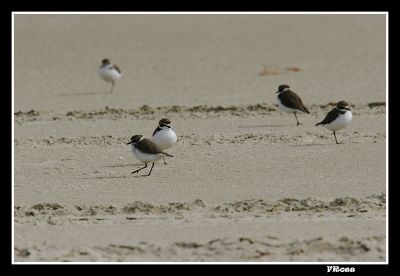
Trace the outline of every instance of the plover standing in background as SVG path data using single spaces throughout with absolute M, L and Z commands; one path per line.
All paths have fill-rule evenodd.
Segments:
M 131 173 L 137 173 L 141 170 L 147 167 L 147 162 L 152 162 L 152 166 L 150 171 L 148 175 L 143 176 L 150 176 L 155 162 L 160 159 L 165 155 L 170 157 L 174 157 L 169 154 L 164 152 L 159 146 L 152 141 L 143 137 L 142 135 L 133 135 L 127 145 L 132 143 L 132 152 L 135 157 L 139 160 L 145 163 L 145 166 Z
M 117 65 L 111 63 L 109 59 L 103 59 L 102 62 L 101 66 L 99 67 L 98 72 L 99 76 L 105 81 L 107 82 L 111 82 L 111 87 L 109 93 L 112 93 L 115 83 L 116 80 L 120 79 L 123 73 L 121 71 Z
M 339 130 L 348 126 L 352 120 L 352 113 L 349 107 L 349 104 L 345 101 L 339 101 L 334 109 L 333 109 L 329 112 L 328 113 L 324 119 L 324 120 L 316 124 L 316 126 L 320 125 L 324 125 L 325 127 L 333 132 L 335 138 L 336 144 L 339 144 L 337 140 L 335 132 Z
M 297 94 L 290 90 L 288 85 L 280 85 L 277 92 L 275 93 L 279 93 L 277 97 L 278 103 L 279 106 L 282 111 L 289 113 L 293 113 L 296 119 L 297 123 L 297 125 L 301 125 L 300 124 L 297 118 L 296 112 L 300 111 L 309 114 L 309 112 L 304 105 L 301 99 Z
M 158 126 L 153 133 L 152 140 L 163 150 L 170 148 L 177 142 L 177 136 L 171 126 L 171 122 L 169 119 L 165 118 L 160 120 Z M 166 165 L 165 159 L 163 155 L 164 164 Z

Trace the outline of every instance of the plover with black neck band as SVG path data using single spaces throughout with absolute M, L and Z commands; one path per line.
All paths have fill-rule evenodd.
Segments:
M 348 103 L 345 101 L 339 101 L 334 109 L 333 109 L 329 112 L 328 113 L 324 119 L 324 120 L 316 124 L 316 126 L 321 125 L 325 126 L 325 127 L 333 132 L 335 138 L 336 144 L 340 144 L 337 140 L 335 132 L 346 127 L 351 123 L 352 119 L 352 113 Z
M 152 140 L 163 150 L 165 150 L 172 147 L 177 141 L 177 136 L 173 129 L 171 125 L 171 121 L 169 119 L 165 118 L 160 120 L 158 126 L 154 131 L 152 136 Z M 165 159 L 163 155 L 164 164 L 166 165 Z

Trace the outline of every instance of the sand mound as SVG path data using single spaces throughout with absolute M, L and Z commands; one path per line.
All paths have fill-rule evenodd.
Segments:
M 107 106 L 103 109 L 88 111 L 68 111 L 64 113 L 59 113 L 55 112 L 31 110 L 26 112 L 20 111 L 14 113 L 14 116 L 20 123 L 39 120 L 91 120 L 108 119 L 115 120 L 125 118 L 155 119 L 161 116 L 172 116 L 186 118 L 209 118 L 225 116 L 243 117 L 260 116 L 266 116 L 278 111 L 276 104 L 258 103 L 249 105 L 211 106 L 206 105 L 190 106 L 180 106 L 176 105 L 170 106 L 151 107 L 146 104 L 137 109 L 112 108 Z M 386 104 L 383 102 L 372 102 L 367 104 L 363 104 L 351 105 L 353 109 L 353 114 L 357 115 L 366 114 L 382 114 L 386 112 Z M 328 103 L 319 105 L 311 105 L 307 106 L 311 113 L 315 113 L 320 114 L 325 113 L 334 107 L 335 103 Z
M 21 261 L 28 261 L 32 259 L 40 261 L 72 261 L 76 260 L 85 261 L 154 261 L 158 260 L 169 261 L 252 261 L 258 262 L 279 261 L 309 261 L 311 256 L 316 261 L 345 261 L 350 259 L 364 261 L 373 260 L 373 255 L 378 255 L 380 260 L 384 260 L 385 242 L 385 236 L 372 236 L 357 238 L 351 238 L 344 236 L 334 239 L 328 239 L 321 237 L 310 239 L 293 240 L 289 242 L 281 241 L 275 237 L 267 236 L 262 238 L 241 237 L 236 239 L 228 238 L 215 239 L 204 243 L 179 241 L 165 246 L 146 242 L 141 242 L 137 244 L 111 244 L 104 246 L 98 246 L 68 249 L 48 246 L 43 248 L 34 247 L 28 248 L 16 248 L 16 260 Z

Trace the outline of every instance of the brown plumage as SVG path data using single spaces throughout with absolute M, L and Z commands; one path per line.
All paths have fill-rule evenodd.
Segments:
M 343 114 L 346 112 L 341 112 L 337 109 L 335 108 L 330 111 L 329 111 L 323 121 L 320 122 L 315 125 L 317 126 L 322 124 L 323 125 L 328 124 L 334 121 L 339 115 L 339 114 Z
M 155 154 L 163 154 L 170 157 L 174 157 L 173 156 L 163 151 L 157 144 L 150 140 L 144 137 L 141 141 L 142 135 L 135 135 L 131 137 L 131 141 L 126 144 L 134 144 L 135 148 L 144 153 Z
M 121 75 L 122 72 L 119 67 L 115 64 L 113 64 L 113 66 Z
M 286 90 L 288 91 L 281 92 L 278 96 L 282 104 L 287 107 L 290 108 L 299 110 L 308 114 L 310 113 L 304 105 L 301 99 L 297 94 L 290 90 Z
M 173 156 L 165 152 L 156 144 L 152 141 L 146 138 L 143 139 L 134 146 L 139 150 L 144 153 L 159 154 L 163 154 L 170 157 L 174 157 Z
M 346 112 L 347 107 L 349 104 L 345 101 L 339 101 L 336 107 L 327 113 L 327 114 L 323 121 L 320 122 L 316 124 L 316 126 L 321 125 L 329 124 L 335 120 L 341 114 L 347 113 Z
M 159 125 L 164 124 L 168 124 L 166 125 L 171 124 L 171 121 L 169 119 L 165 118 L 164 118 L 159 121 Z

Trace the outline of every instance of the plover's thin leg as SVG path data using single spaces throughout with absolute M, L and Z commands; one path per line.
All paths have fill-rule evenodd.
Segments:
M 297 126 L 300 125 L 300 122 L 299 122 L 295 111 L 294 113 L 294 117 L 295 116 L 297 122 Z
M 109 93 L 112 93 L 114 88 L 115 81 L 112 81 L 111 88 Z
M 150 176 L 151 173 L 155 163 L 153 161 L 151 168 L 151 169 L 148 175 L 142 175 L 145 176 Z
M 145 161 L 145 166 L 131 173 L 137 173 L 141 170 L 147 167 L 147 163 Z M 153 164 L 154 166 L 154 163 Z
M 164 156 L 162 156 L 164 163 L 165 166 L 166 164 L 166 162 Z
M 337 140 L 335 133 L 335 131 L 333 131 L 333 133 L 335 138 L 336 144 L 340 144 Z

